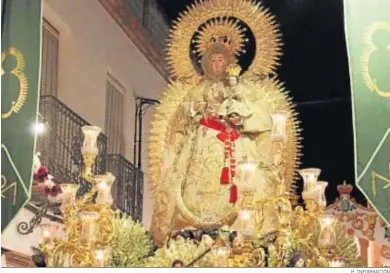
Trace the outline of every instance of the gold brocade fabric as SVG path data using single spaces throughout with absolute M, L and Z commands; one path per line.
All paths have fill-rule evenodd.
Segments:
M 212 227 L 219 227 L 225 224 L 232 224 L 236 218 L 235 206 L 229 202 L 231 184 L 224 185 L 220 183 L 221 172 L 225 162 L 224 156 L 225 148 L 224 143 L 217 138 L 218 131 L 201 125 L 196 117 L 190 115 L 186 109 L 191 102 L 202 101 L 206 103 L 205 109 L 215 109 L 220 103 L 215 87 L 219 85 L 205 80 L 192 90 L 183 105 L 183 109 L 175 131 L 173 132 L 175 141 L 171 145 L 171 149 L 165 152 L 163 167 L 166 171 L 156 200 L 152 226 L 152 231 L 157 242 L 162 242 L 167 234 L 173 230 L 189 227 L 203 228 Z M 259 100 L 254 101 L 250 99 L 250 90 L 246 90 L 244 85 L 239 84 L 245 99 L 250 103 L 253 120 L 247 119 L 244 125 L 245 132 L 240 132 L 240 137 L 234 141 L 235 153 L 237 164 L 245 160 L 269 164 L 272 142 L 270 138 L 270 129 L 272 125 L 269 111 L 263 101 Z M 254 174 L 253 179 L 256 188 L 255 199 L 262 200 L 275 194 L 275 189 L 266 171 L 257 167 Z M 275 204 L 265 204 L 264 215 L 266 219 L 262 231 L 267 232 L 276 228 L 276 219 L 272 209 Z M 242 183 L 237 179 L 238 194 L 239 202 Z

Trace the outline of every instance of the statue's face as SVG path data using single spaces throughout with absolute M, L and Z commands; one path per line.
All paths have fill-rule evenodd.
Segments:
M 229 78 L 228 76 L 228 83 L 230 86 L 234 86 L 237 85 L 237 78 L 235 77 L 230 76 Z
M 214 73 L 218 75 L 223 73 L 225 71 L 226 65 L 226 60 L 223 54 L 219 53 L 215 53 L 210 56 L 211 68 Z

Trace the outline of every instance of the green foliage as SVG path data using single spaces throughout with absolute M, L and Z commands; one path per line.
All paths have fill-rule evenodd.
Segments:
M 152 247 L 152 243 L 146 229 L 141 224 L 137 223 L 129 216 L 116 214 L 112 221 L 114 232 L 114 237 L 113 237 L 110 245 L 112 250 L 111 254 L 111 266 L 118 267 L 131 267 L 142 266 L 144 258 L 148 255 Z
M 170 240 L 168 247 L 166 243 L 163 248 L 158 249 L 155 253 L 155 255 L 150 257 L 145 261 L 144 266 L 147 267 L 171 267 L 174 260 L 178 259 L 183 261 L 184 265 L 188 264 L 197 257 L 204 252 L 208 248 L 202 244 L 198 244 L 190 240 L 182 240 Z

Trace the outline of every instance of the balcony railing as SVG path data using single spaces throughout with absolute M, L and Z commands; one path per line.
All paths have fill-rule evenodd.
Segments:
M 83 169 L 83 162 L 81 150 L 83 139 L 81 127 L 90 124 L 67 106 L 55 97 L 50 95 L 45 95 L 40 97 L 40 114 L 46 124 L 46 132 L 38 137 L 37 148 L 36 150 L 41 153 L 41 161 L 49 167 L 49 173 L 60 183 L 76 183 L 80 185 L 78 195 L 81 195 L 90 190 L 91 184 L 85 181 L 80 177 Z M 133 165 L 120 155 L 106 155 L 107 137 L 101 133 L 98 138 L 98 145 L 99 151 L 93 171 L 96 175 L 108 171 L 112 173 L 116 176 L 116 180 L 114 190 L 114 207 L 134 217 L 134 219 L 141 220 L 142 216 L 143 178 L 143 173 L 138 171 Z
M 106 163 L 107 171 L 111 172 L 116 177 L 116 181 L 113 185 L 113 195 L 115 202 L 115 207 L 125 213 L 132 216 L 134 220 L 142 220 L 143 187 L 143 173 L 138 170 L 133 164 L 128 161 L 122 156 L 118 154 L 110 154 L 106 156 Z
M 158 47 L 161 52 L 162 56 L 164 56 L 163 52 L 165 47 L 165 43 L 169 32 L 169 28 L 168 21 L 163 11 L 159 7 L 155 0 L 123 0 L 126 7 L 140 23 L 149 34 L 152 42 Z
M 81 175 L 83 167 L 82 160 L 81 148 L 83 140 L 83 136 L 81 128 L 86 125 L 90 125 L 87 121 L 82 118 L 55 97 L 50 95 L 45 95 L 40 97 L 40 104 L 39 111 L 46 125 L 46 132 L 38 138 L 37 147 L 37 151 L 41 153 L 41 161 L 49 167 L 50 172 L 56 180 L 62 183 L 67 182 L 80 184 L 80 189 L 78 194 L 83 194 L 89 191 L 91 184 L 81 179 Z M 105 173 L 105 160 L 107 137 L 101 133 L 98 138 L 98 144 L 99 152 L 96 159 L 96 163 L 93 170 L 95 174 L 101 173 Z

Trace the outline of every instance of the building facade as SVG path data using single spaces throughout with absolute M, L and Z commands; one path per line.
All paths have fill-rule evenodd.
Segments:
M 167 79 L 163 63 L 163 47 L 168 29 L 167 23 L 154 1 L 134 0 L 82 0 L 45 0 L 43 11 L 40 110 L 41 121 L 45 123 L 45 132 L 38 137 L 37 151 L 41 152 L 41 162 L 49 167 L 49 172 L 57 182 L 83 182 L 78 180 L 81 168 L 79 148 L 82 142 L 80 128 L 84 125 L 91 124 L 102 128 L 103 135 L 99 138 L 99 147 L 101 151 L 98 156 L 96 172 L 110 171 L 116 176 L 115 203 L 117 208 L 130 214 L 138 220 L 142 220 L 146 227 L 150 227 L 151 215 L 153 206 L 148 186 L 147 159 L 147 143 L 150 119 L 152 109 L 145 113 L 143 124 L 143 137 L 139 140 L 144 143 L 142 153 L 143 168 L 139 171 L 133 163 L 134 144 L 135 109 L 137 97 L 157 99 L 167 84 Z M 61 221 L 61 217 L 55 207 L 48 205 L 44 195 L 33 191 L 31 203 L 23 208 L 2 234 L 2 248 L 7 255 L 2 255 L 2 259 L 13 251 L 26 255 L 32 255 L 31 246 L 37 246 L 40 237 L 39 224 L 49 221 Z M 25 226 L 20 234 L 21 224 Z

